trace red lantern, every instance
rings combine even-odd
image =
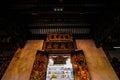
[[[64,0],[59,0],[60,3],[64,2],[62,1]]]

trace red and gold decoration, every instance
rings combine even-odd
[[[46,75],[45,72],[46,74],[48,60],[46,55],[44,54],[37,53],[36,58],[35,56],[35,61],[33,67],[30,78],[30,80],[45,80]]]
[[[73,68],[72,72],[74,75],[74,77],[70,77],[73,79],[74,78],[74,80],[90,80],[90,75],[88,69],[88,68],[84,54],[85,53],[81,50],[77,51],[75,51],[75,45],[73,39],[72,41],[72,37],[71,34],[63,34],[60,33],[56,34],[48,34],[47,39],[44,44],[44,47],[42,47],[46,50],[43,52],[41,51],[37,52],[35,59],[35,61],[33,65],[33,68],[31,73],[30,80],[47,80],[45,79],[50,80],[46,78],[51,78],[51,74],[53,74],[52,78],[56,78],[57,74],[56,76],[56,72],[53,71],[51,71],[55,73],[54,74],[49,72],[49,69],[52,70],[50,69],[56,70],[53,68],[50,67],[54,65],[56,65],[60,64],[58,65],[68,64],[67,59],[67,57],[65,56],[63,58],[63,55],[66,55],[68,53],[72,54],[71,55],[71,58],[70,63],[72,62],[71,67],[72,68]],[[48,63],[48,59],[50,63],[50,56],[49,58],[46,54],[47,53],[48,55],[51,54],[52,58],[51,64],[49,66],[49,67],[48,69],[47,67]],[[47,77],[46,76],[46,73],[50,75],[47,75]],[[59,72],[57,73],[58,75],[59,73]],[[70,66],[70,64],[68,65]],[[61,69],[63,69],[62,67]],[[55,56],[52,56],[53,55]]]
[[[46,42],[45,49],[48,50],[50,49],[55,50],[70,50],[74,49],[74,45],[73,42]]]
[[[75,46],[74,48],[74,43],[72,39],[72,35],[71,34],[59,33],[58,34],[56,33],[53,34],[53,33],[50,34],[49,35],[48,33],[47,38],[44,44],[44,48],[46,51],[53,50],[63,50],[61,51],[66,50],[74,50]]]
[[[90,77],[87,64],[86,65],[85,57],[82,51],[79,52],[79,50],[76,54],[72,55],[72,60],[71,60],[73,65],[74,75],[74,80],[90,80]]]
[[[59,33],[51,33],[47,35],[47,41],[72,41],[72,34]]]

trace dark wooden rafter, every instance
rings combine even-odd
[[[90,33],[90,34],[92,37],[100,40],[100,42],[104,41],[104,39],[108,36],[109,32],[111,35],[113,28],[112,30],[112,26],[116,26],[112,23],[114,22],[114,17],[119,16],[119,6],[117,1],[115,0],[113,2],[109,1],[110,3],[106,2],[108,1],[100,0],[88,0],[90,1],[80,0],[75,1],[73,0],[63,0],[63,2],[59,4],[59,0],[20,0],[18,1],[12,0],[7,2],[10,2],[5,4],[8,6],[5,6],[6,11],[3,11],[1,16],[0,17],[1,24],[3,25],[2,27],[3,29],[6,23],[6,20],[8,20],[9,25],[6,26],[9,27],[5,29],[8,30],[8,35],[9,33],[13,35],[15,34],[11,32],[13,32],[15,31],[22,35],[21,33],[27,32],[27,33],[31,32],[28,30],[35,29],[43,29],[43,27],[48,28],[55,28],[61,27],[72,28],[72,27],[79,28],[89,28],[91,32]],[[56,12],[55,13],[54,8],[61,8],[64,10],[60,12]],[[15,23],[17,27],[14,27],[11,23]],[[73,24],[71,25],[67,25],[67,27],[65,25],[67,24]],[[25,25],[21,27],[17,25]],[[100,37],[96,37],[97,35],[101,35]],[[22,31],[20,32],[19,33],[19,28]],[[11,30],[9,31],[8,29],[9,29]],[[100,32],[102,31],[103,33]],[[6,17],[7,15],[7,19]],[[13,27],[14,29],[13,31]],[[59,25],[60,23],[60,26]],[[78,24],[80,25],[77,25]],[[52,25],[54,26],[51,26]]]

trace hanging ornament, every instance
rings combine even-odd
[[[64,2],[62,1],[64,0],[59,0],[60,3]]]

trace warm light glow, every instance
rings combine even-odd
[[[115,48],[120,48],[120,46],[116,47],[112,47]]]
[[[63,11],[63,8],[54,8],[54,11],[59,11],[57,12]]]

